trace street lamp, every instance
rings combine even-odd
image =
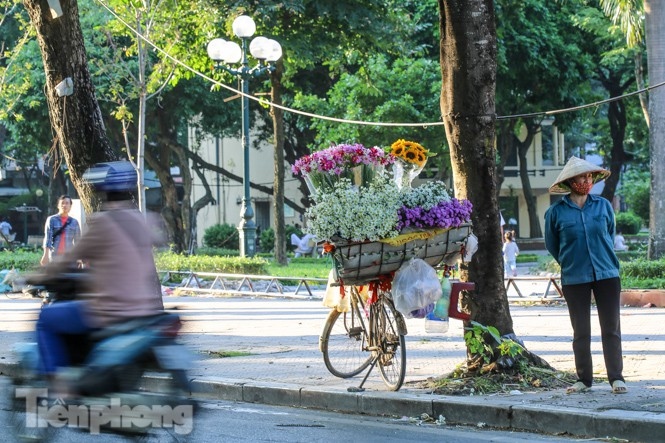
[[[274,63],[282,56],[282,50],[280,44],[274,40],[259,36],[253,39],[249,45],[250,54],[259,61],[256,66],[250,68],[247,56],[247,48],[249,39],[255,34],[256,26],[252,18],[244,15],[236,18],[232,25],[233,33],[241,39],[242,47],[236,43],[219,38],[213,39],[207,46],[208,55],[215,62],[215,66],[240,78],[242,95],[242,139],[244,159],[244,166],[243,177],[244,193],[241,209],[241,220],[238,227],[240,238],[240,257],[254,256],[256,245],[256,226],[250,198],[249,149],[249,133],[250,129],[249,116],[249,79],[274,70]],[[240,68],[233,68],[228,65],[240,63]]]

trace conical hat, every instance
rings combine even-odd
[[[593,184],[610,176],[610,171],[602,168],[580,158],[573,156],[568,161],[553,184],[549,189],[549,193],[560,194],[566,194],[571,192],[571,191],[566,181],[581,174],[590,173],[594,173],[593,180]]]

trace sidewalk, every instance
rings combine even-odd
[[[663,442],[665,433],[665,311],[658,308],[622,308],[622,318],[625,376],[629,391],[626,395],[612,395],[608,383],[597,385],[587,394],[566,395],[563,389],[539,393],[513,390],[510,395],[484,395],[461,397],[434,395],[418,387],[414,382],[447,374],[465,359],[462,323],[451,319],[449,332],[445,334],[426,334],[423,320],[407,319],[407,375],[405,384],[399,392],[387,391],[377,367],[365,383],[366,392],[348,392],[346,388],[358,386],[364,374],[347,380],[334,378],[326,369],[318,345],[318,337],[328,310],[321,305],[320,299],[304,300],[245,298],[214,299],[202,297],[169,297],[164,299],[168,309],[178,309],[185,322],[183,340],[200,357],[191,373],[197,394],[211,398],[334,410],[350,413],[419,417],[424,413],[435,418],[443,416],[448,424],[460,424],[518,429],[551,434],[598,438],[608,437],[643,442]],[[514,330],[529,350],[542,357],[558,370],[573,370],[570,322],[565,304],[556,302],[529,306],[515,303],[527,299],[538,302],[540,297],[517,298],[509,293]],[[0,373],[11,373],[15,360],[10,350],[13,343],[30,339],[31,322],[3,322],[0,338]],[[14,310],[27,318],[34,315],[34,300],[0,300],[0,311]],[[605,376],[597,317],[594,313],[592,349],[597,376]],[[148,388],[159,389],[160,379],[154,376],[145,381]],[[245,352],[249,355],[220,358],[218,354],[230,351]],[[544,289],[533,286],[534,292]]]

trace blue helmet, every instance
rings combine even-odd
[[[87,181],[97,192],[127,192],[136,191],[137,187],[137,173],[131,162],[127,161],[115,161],[111,162],[98,163],[86,170],[83,176],[83,180]]]

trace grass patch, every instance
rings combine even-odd
[[[325,257],[320,259],[312,258],[292,258],[287,266],[282,266],[270,260],[266,266],[267,270],[267,275],[279,277],[323,278],[328,278],[328,275],[333,265],[329,258]]]

